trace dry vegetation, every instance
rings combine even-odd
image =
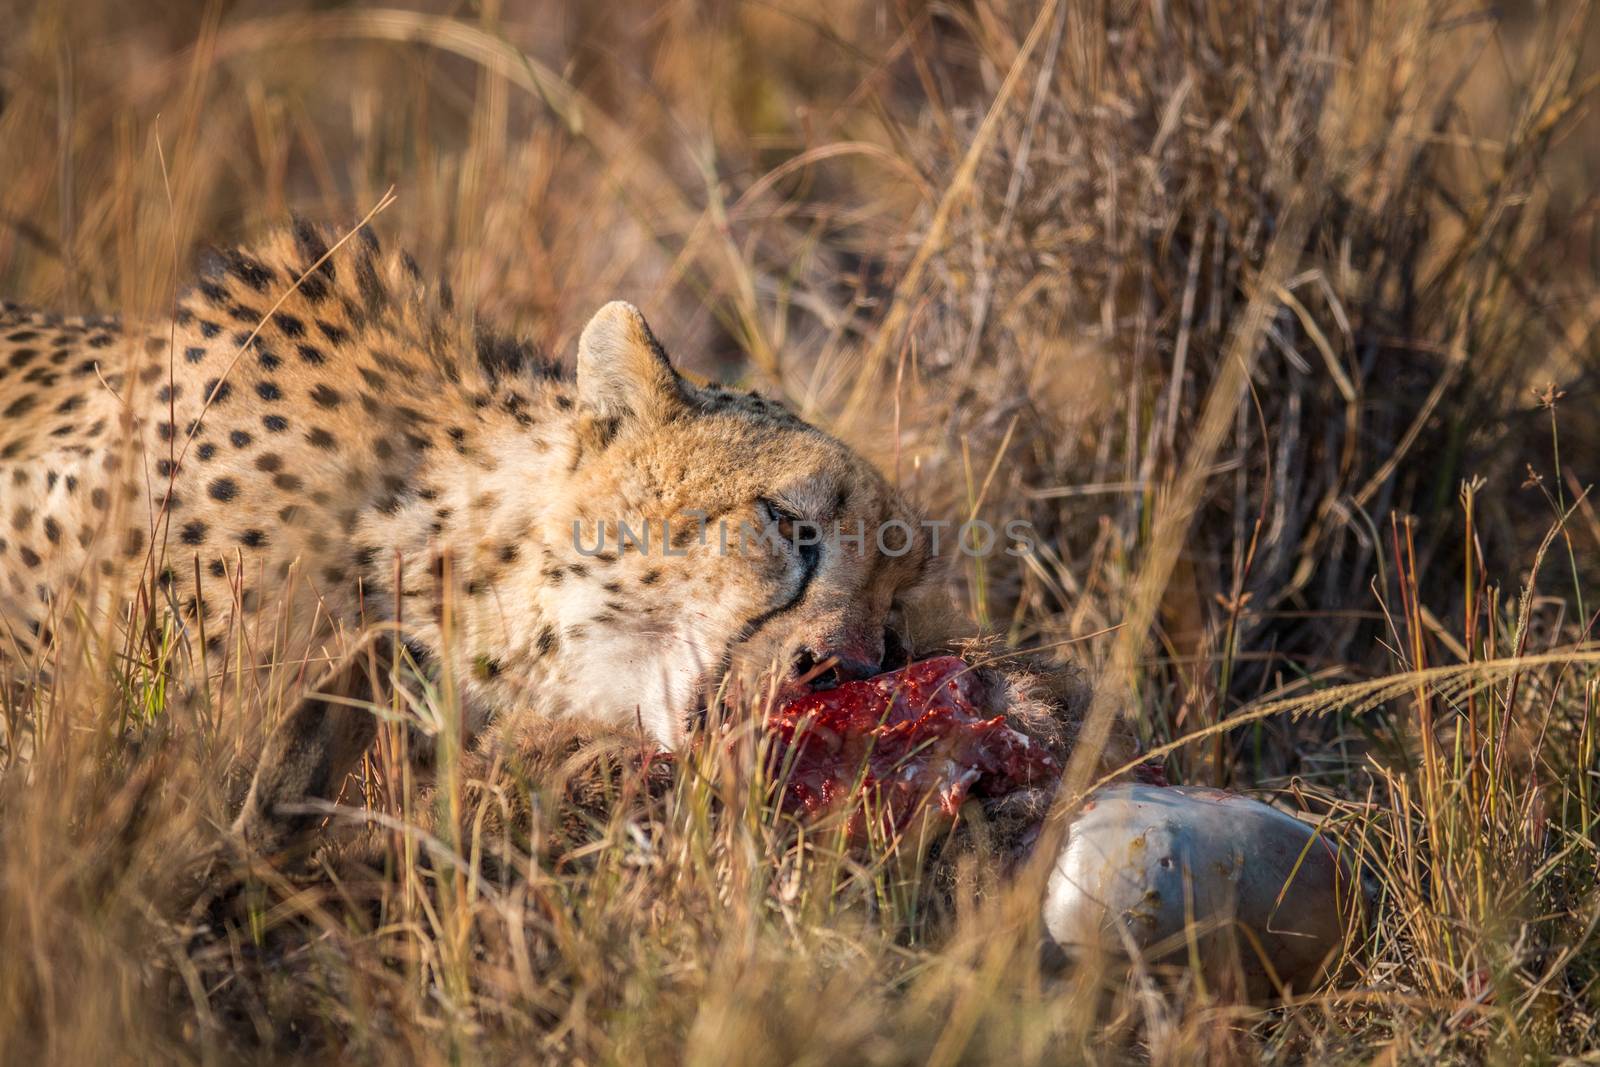
[[[307,879],[262,878],[244,908],[208,897],[201,867],[275,698],[232,687],[192,722],[163,710],[173,639],[154,616],[130,639],[107,634],[115,670],[65,669],[26,708],[8,701],[0,751],[0,1061],[49,1063],[349,1057],[352,1061],[847,1062],[1542,1059],[1599,1047],[1600,650],[1590,642],[1600,521],[1587,492],[1597,445],[1593,72],[1587,4],[1518,4],[1497,15],[1453,0],[1063,0],[1059,3],[571,3],[493,0],[406,11],[344,3],[0,2],[0,294],[63,310],[159,314],[200,244],[245,239],[297,212],[349,227],[395,188],[376,225],[480,308],[567,356],[589,311],[619,294],[645,307],[679,360],[695,372],[772,391],[861,446],[944,516],[1028,517],[1045,536],[1037,556],[962,563],[948,584],[975,624],[1083,663],[1099,685],[1094,715],[1131,714],[1178,780],[1256,789],[1327,820],[1365,850],[1378,921],[1340,981],[1269,1010],[1237,1007],[1192,981],[1162,991],[1096,970],[1042,971],[1027,881],[1009,891],[970,827],[964,861],[928,869],[899,849],[844,850],[827,833],[800,842],[751,787],[705,758],[639,772],[633,748],[551,747],[514,779],[477,780],[472,762],[445,752],[444,785],[430,801],[375,761],[347,796],[379,828]]]

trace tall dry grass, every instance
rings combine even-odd
[[[1598,677],[1590,631],[1599,522],[1590,499],[1595,321],[1591,6],[1547,3],[1500,14],[1443,0],[906,5],[503,3],[400,9],[346,3],[161,5],[80,0],[0,9],[0,293],[63,310],[160,315],[201,242],[243,240],[297,211],[348,226],[396,190],[375,224],[454,285],[461,301],[565,354],[590,310],[619,294],[645,307],[684,366],[777,393],[863,448],[943,516],[1027,517],[1045,535],[1035,556],[963,562],[947,585],[974,624],[1085,665],[1098,683],[1092,725],[1127,713],[1180,779],[1263,790],[1360,844],[1379,905],[1371,933],[1339,981],[1266,1011],[1232,1004],[1204,984],[1041,968],[1028,874],[1006,880],[971,825],[962,852],[915,840],[850,850],[824,828],[797,841],[738,768],[703,755],[667,771],[626,743],[553,745],[515,773],[484,780],[468,754],[444,752],[442,789],[422,795],[381,748],[336,821],[369,829],[307,878],[261,877],[246,902],[207,896],[204,862],[274,703],[240,687],[218,691],[194,720],[168,712],[165,685],[177,646],[153,596],[135,626],[75,655],[28,707],[7,703],[0,771],[0,1057],[7,1061],[314,1059],[845,1062],[1546,1059],[1595,1047]],[[394,717],[448,725],[454,697],[445,683]]]

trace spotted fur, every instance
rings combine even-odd
[[[340,633],[395,632],[431,668],[450,667],[484,747],[554,714],[640,725],[666,745],[680,743],[707,690],[731,667],[835,665],[850,674],[875,669],[884,656],[886,623],[928,567],[920,532],[901,556],[877,551],[869,532],[890,518],[918,527],[915,511],[868,463],[776,402],[678,376],[636,309],[607,304],[583,332],[573,373],[456,309],[447,287],[426,284],[409,257],[384,253],[365,230],[338,247],[319,229],[300,224],[257,248],[212,255],[169,321],[138,326],[57,317],[5,303],[0,311],[0,617],[9,672],[48,658],[83,606],[97,625],[123,612],[140,581],[170,607],[198,663],[258,665],[275,641],[228,648],[222,634],[257,634],[265,617],[284,657],[335,647]],[[241,826],[267,841],[274,809],[328,791],[370,736],[370,720],[313,697],[295,707],[269,745]],[[782,528],[798,520],[869,530],[866,545],[802,550],[779,539],[723,551],[719,530]],[[618,546],[622,522],[652,543]],[[331,675],[316,688],[357,691]]]

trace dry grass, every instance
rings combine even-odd
[[[588,312],[619,294],[645,306],[683,365],[778,393],[866,450],[944,516],[1027,517],[1045,536],[1037,556],[962,562],[948,586],[975,624],[1085,664],[1099,683],[1094,722],[1129,712],[1181,780],[1260,789],[1325,817],[1364,849],[1381,904],[1371,935],[1341,981],[1269,1010],[1237,1007],[1194,981],[1157,989],[1094,969],[1042,972],[1028,878],[1006,883],[975,826],[935,861],[923,842],[850,851],[825,832],[797,842],[745,777],[704,756],[670,773],[621,740],[582,747],[562,737],[497,776],[452,752],[433,800],[377,759],[353,799],[375,828],[304,880],[264,879],[243,906],[206,897],[201,866],[273,703],[236,688],[191,722],[164,709],[170,635],[158,621],[76,658],[28,715],[7,704],[0,794],[0,1060],[67,1062],[269,1059],[854,1062],[1545,1059],[1597,1048],[1600,655],[1590,643],[1600,521],[1590,500],[1597,321],[1590,5],[1542,3],[1503,18],[1450,0],[1107,0],[1018,5],[500,3],[401,11],[351,3],[166,5],[65,0],[0,7],[0,293],[60,309],[159,314],[199,242],[244,239],[296,211],[349,226],[396,189],[377,223],[473,305],[566,355]],[[450,716],[447,685],[412,715]]]

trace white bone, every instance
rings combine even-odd
[[[1309,825],[1256,800],[1214,789],[1117,784],[1094,793],[1072,825],[1048,886],[1042,915],[1049,934],[1070,956],[1099,952],[1138,957],[1146,964],[1196,964],[1213,985],[1242,977],[1246,994],[1256,999],[1313,986],[1341,956],[1347,934],[1360,928],[1367,909],[1350,863],[1340,855],[1338,842]]]

